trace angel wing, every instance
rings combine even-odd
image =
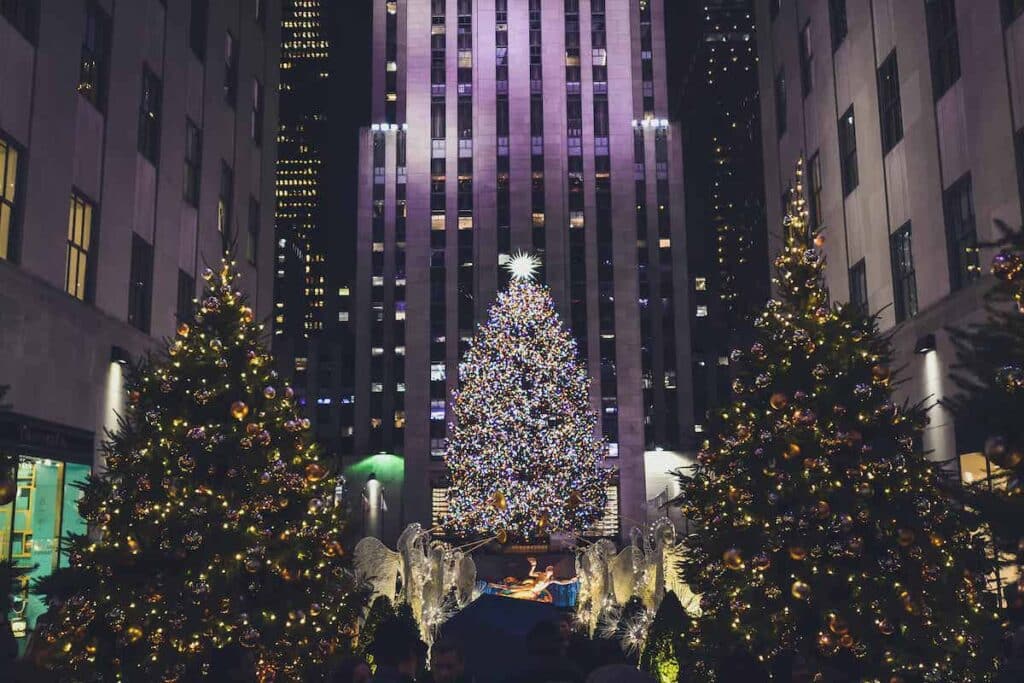
[[[402,572],[402,563],[400,554],[388,548],[380,540],[373,537],[367,537],[360,540],[356,545],[353,551],[353,563],[356,576],[370,585],[375,596],[382,595],[394,603],[398,592],[397,587],[399,578]]]
[[[630,544],[610,561],[610,573],[612,590],[616,604],[624,605],[637,591],[639,577],[643,567],[643,552],[638,546]]]
[[[457,603],[460,609],[472,602],[475,596],[477,570],[474,562],[471,556],[467,555],[463,555],[458,561],[456,567],[454,581],[454,585]]]

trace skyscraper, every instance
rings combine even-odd
[[[699,3],[681,3],[673,10],[680,13],[687,45],[680,46],[687,60],[677,97],[678,111],[683,125],[686,177],[688,257],[696,315],[693,338],[695,420],[702,425],[707,411],[731,398],[729,349],[744,346],[752,315],[761,308],[767,296],[769,279],[764,218],[764,192],[755,21],[752,0],[709,0]]]
[[[653,0],[393,0],[374,4],[372,125],[361,133],[356,289],[355,457],[387,452],[402,457],[402,519],[426,522],[443,499],[450,391],[457,385],[459,359],[478,322],[507,279],[498,264],[520,249],[542,256],[543,275],[592,375],[592,404],[610,446],[608,462],[620,472],[611,497],[628,526],[646,517],[645,453],[689,445],[693,429],[690,396],[690,309],[688,305],[680,133],[667,119],[664,2]]]
[[[831,297],[878,313],[880,328],[891,335],[897,354],[894,366],[902,369],[899,397],[933,404],[957,390],[948,373],[956,359],[946,331],[950,325],[965,325],[981,316],[984,294],[993,280],[987,269],[995,250],[988,245],[1001,236],[993,221],[1020,226],[1024,199],[1024,109],[1020,105],[1024,82],[1015,54],[1024,31],[1024,5],[1018,2],[974,2],[967,0],[862,3],[843,0],[757,0],[768,225],[780,225],[783,201],[798,157],[807,157],[805,180],[812,226],[823,236]],[[965,480],[987,477],[982,436],[969,424],[954,424],[948,412],[936,407],[923,433],[923,446],[936,460],[958,464]]]
[[[126,364],[154,350],[193,315],[193,300],[202,291],[204,267],[219,265],[225,244],[234,244],[240,283],[259,319],[269,318],[272,308],[273,135],[276,125],[280,12],[276,3],[245,0],[170,2],[42,2],[0,2],[0,341],[0,384],[11,387],[0,403],[0,451],[18,456],[16,501],[0,506],[0,562],[13,561],[33,581],[68,563],[63,542],[69,534],[89,532],[77,509],[78,483],[104,466],[101,445],[124,411]],[[46,605],[25,583],[8,618],[22,645]]]

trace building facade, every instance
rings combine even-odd
[[[687,241],[694,310],[692,335],[695,421],[701,430],[708,411],[731,400],[731,372],[728,350],[748,345],[752,316],[762,308],[768,293],[769,273],[764,218],[764,188],[756,32],[753,0],[708,0],[702,3],[681,3],[682,23],[690,46],[683,46],[688,62],[676,96],[683,128],[686,177]]]
[[[610,446],[608,464],[619,470],[607,534],[634,525],[646,517],[645,453],[682,448],[693,440],[689,350],[690,328],[679,129],[668,121],[664,4],[655,0],[384,0],[373,3],[372,125],[362,131],[355,296],[356,351],[354,460],[385,453],[401,458],[403,479],[389,484],[402,490],[395,520],[429,522],[443,507],[449,398],[458,380],[459,358],[507,277],[498,265],[519,250],[542,256],[542,275],[592,374],[592,404]]]
[[[105,429],[115,428],[123,393],[122,364],[154,347],[159,339],[173,334],[179,319],[189,318],[205,264],[219,264],[224,244],[233,244],[244,287],[260,317],[270,318],[272,298],[274,163],[280,18],[275,3],[243,0],[173,2],[92,0],[56,3],[18,0],[0,4],[0,263],[0,383],[10,387],[0,410],[0,448],[19,455],[16,501],[0,507],[0,560],[11,558],[39,577],[65,562],[57,545],[64,534],[85,529],[76,509],[76,484],[94,467]],[[42,605],[25,593],[13,616],[18,632],[31,627]]]
[[[783,197],[799,155],[807,157],[806,185],[812,222],[824,234],[830,291],[835,300],[853,302],[879,314],[881,328],[892,335],[907,381],[898,389],[906,398],[933,403],[955,390],[947,371],[955,359],[944,328],[969,322],[980,312],[992,249],[978,246],[997,238],[996,219],[1018,227],[1021,223],[1024,124],[1024,25],[1021,2],[949,0],[757,0],[768,226],[780,226]],[[923,444],[936,460],[959,460],[964,476],[972,476],[969,454],[979,450],[964,424],[958,430],[944,410],[932,409]],[[777,245],[781,230],[769,230]]]

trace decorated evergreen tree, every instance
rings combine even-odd
[[[262,327],[236,287],[237,274],[226,261],[218,272],[204,271],[205,291],[193,324],[181,324],[165,352],[139,365],[129,380],[127,412],[105,446],[106,473],[89,479],[79,509],[95,529],[93,535],[71,539],[69,577],[59,583],[72,587],[46,636],[63,655],[56,664],[64,680],[200,680],[209,672],[211,660],[240,646],[251,651],[260,680],[310,680],[350,647],[349,638],[364,599],[345,568],[345,549],[338,541],[343,523],[336,506],[328,467],[304,437],[310,423],[299,415],[292,389],[280,379],[260,339]]]
[[[1024,488],[1020,485],[1024,474],[1024,317],[1024,233],[999,224],[1004,236],[991,266],[997,283],[986,295],[986,317],[982,322],[952,330],[951,338],[957,352],[957,362],[951,374],[959,392],[943,404],[954,413],[965,437],[984,445],[984,454],[993,467],[989,477],[971,483],[959,494],[970,509],[978,513],[990,528],[1004,570],[1016,571],[1018,581],[1007,588],[1011,617],[1020,624],[1024,619]]]
[[[937,471],[921,452],[918,438],[926,421],[922,410],[894,403],[890,343],[878,333],[876,320],[854,306],[831,304],[823,281],[822,236],[810,241],[800,167],[785,221],[785,248],[776,262],[777,296],[755,320],[755,341],[748,350],[732,352],[739,373],[734,383],[735,403],[719,412],[709,441],[700,449],[694,472],[682,478],[683,511],[701,530],[688,538],[682,577],[702,597],[698,636],[689,640],[694,660],[685,668],[693,680],[713,679],[719,670],[745,660],[761,675],[822,674],[824,680],[939,681],[986,680],[994,669],[999,639],[991,595],[986,593],[987,564],[980,539],[973,536],[956,507],[939,492]]]
[[[606,501],[606,487],[613,473],[601,466],[606,446],[597,435],[596,417],[589,405],[589,376],[577,359],[575,341],[562,325],[547,288],[532,281],[536,258],[520,254],[509,263],[514,278],[492,307],[488,322],[481,326],[460,366],[460,389],[453,394],[455,420],[446,456],[451,478],[448,526],[457,534],[506,532],[512,538],[535,539],[546,537],[551,531],[583,532],[602,515]]]
[[[684,609],[675,593],[669,592],[661,602],[648,631],[639,666],[661,683],[675,683],[682,678],[681,661],[684,657],[686,641],[691,624],[691,619]]]

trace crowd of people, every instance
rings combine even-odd
[[[354,658],[343,663],[336,673],[332,683],[653,683],[655,679],[637,669],[636,660],[627,656],[615,640],[592,640],[575,631],[571,614],[565,614],[554,620],[540,621],[529,630],[522,645],[526,657],[512,670],[473,670],[467,665],[466,644],[442,635],[429,650],[424,642],[402,622],[395,620],[382,623],[368,651],[376,668],[372,674],[368,661]]]

